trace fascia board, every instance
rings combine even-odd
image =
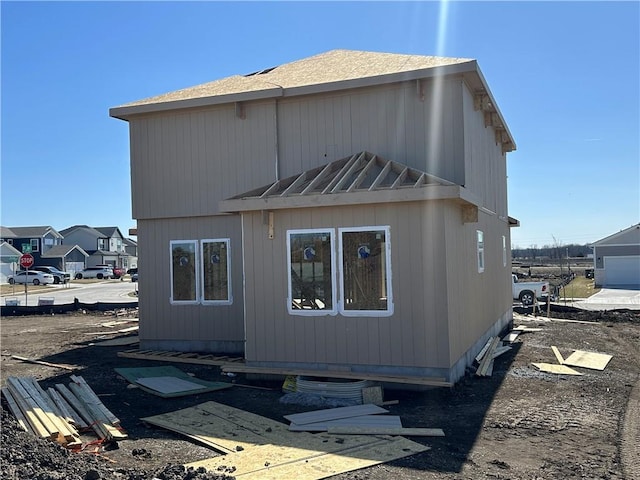
[[[404,72],[393,73],[367,77],[301,86],[297,87],[289,87],[284,89],[284,96],[289,97],[330,92],[334,91],[345,90],[418,80],[455,75],[471,72],[476,70],[477,63],[474,59],[466,62],[457,64],[438,66]]]
[[[138,105],[109,108],[109,115],[114,118],[125,120],[134,115],[154,113],[175,110],[193,108],[198,108],[240,102],[268,99],[283,96],[283,89],[279,87],[261,90],[232,94],[187,99]]]
[[[450,200],[456,200],[462,203],[480,206],[478,198],[461,186],[453,185],[449,186],[433,185],[416,188],[408,188],[388,190],[366,191],[318,195],[298,195],[283,197],[232,199],[219,201],[219,209],[224,212],[233,212],[271,210],[299,208],[326,207],[344,206],[358,204],[374,204],[419,201]]]

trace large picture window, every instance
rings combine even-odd
[[[287,232],[287,244],[289,281],[288,290],[288,310],[292,315],[334,315],[338,313],[347,316],[389,316],[394,312],[391,289],[391,273],[389,233],[389,227],[383,227],[354,227],[338,229],[339,245],[334,239],[335,229],[323,229],[291,230]],[[334,260],[335,256],[339,257],[337,270]]]
[[[171,258],[171,303],[197,303],[198,281],[196,257],[197,259],[198,242],[194,240],[176,240],[170,242]]]
[[[341,286],[340,290],[341,304],[341,313],[345,315],[390,315],[394,312],[391,291],[391,275],[389,233],[389,227],[360,227],[356,228],[339,228],[340,247]]]
[[[288,291],[288,308],[290,313],[305,315],[323,315],[336,313],[333,250],[333,230],[292,230],[287,232],[288,269],[289,274]]]
[[[230,243],[229,239],[209,239],[201,241],[202,261],[201,265],[203,293],[202,299],[203,303],[207,303],[228,304],[232,303],[230,277]]]

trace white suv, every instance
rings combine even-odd
[[[108,267],[98,266],[88,267],[83,270],[75,274],[75,279],[90,279],[94,278],[101,279],[108,279],[113,278],[114,274],[112,269]]]

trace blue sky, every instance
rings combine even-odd
[[[135,223],[131,216],[128,123],[108,117],[109,107],[236,74],[244,74],[338,48],[410,54],[476,58],[519,148],[507,156],[510,215],[521,221],[521,227],[512,229],[512,245],[522,247],[592,242],[640,222],[640,2],[188,2],[1,2],[1,224],[5,226],[49,225],[60,230],[76,224],[119,227],[125,235]]]

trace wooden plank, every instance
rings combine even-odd
[[[100,438],[106,438],[106,432],[98,426],[98,424],[94,423],[94,419],[85,406],[64,384],[56,384],[55,388],[69,404],[73,407],[74,411],[78,413],[88,426],[89,425]]]
[[[31,359],[15,355],[11,355],[11,358],[25,362],[30,363],[41,365],[68,370],[76,370],[77,367],[67,365],[52,363],[35,359]]]
[[[476,362],[480,363],[486,352],[489,348],[490,347],[493,340],[493,336],[487,340],[487,341],[483,347],[475,358]]]
[[[560,374],[565,375],[581,375],[583,374],[565,365],[561,365],[545,363],[531,363],[535,366],[541,371],[548,373]]]
[[[328,434],[345,435],[387,435],[418,436],[441,437],[445,436],[443,429],[433,428],[418,428],[371,426],[352,426],[354,427],[337,425],[335,426],[330,426],[328,430]]]
[[[564,359],[556,346],[551,346],[551,348],[557,360],[560,365],[564,364]]]
[[[397,376],[359,372],[323,371],[287,368],[256,367],[252,366],[224,364],[221,369],[224,373],[242,373],[271,374],[285,376],[291,375],[296,376],[321,377],[341,378],[378,381],[382,382],[399,383],[420,385],[450,387],[454,384],[448,382],[442,377],[421,377]]]
[[[310,411],[297,414],[286,415],[283,417],[295,424],[302,425],[310,423],[314,423],[366,415],[371,415],[384,413],[388,413],[388,410],[373,404],[360,405]]]
[[[322,422],[308,423],[303,425],[299,425],[294,423],[290,424],[289,431],[295,432],[299,431],[320,432],[329,431],[332,427],[359,428],[402,428],[401,420],[399,416],[385,415],[365,415],[363,416],[344,418]]]
[[[498,346],[500,342],[500,337],[496,336],[491,339],[491,342],[489,347],[485,353],[479,366],[476,372],[476,376],[489,376],[492,374],[488,371],[491,370],[491,372],[493,367],[493,355]]]
[[[232,362],[229,360],[221,360],[207,359],[200,356],[192,358],[187,358],[175,356],[169,356],[169,354],[180,355],[182,352],[156,352],[144,351],[128,350],[130,351],[118,352],[117,356],[124,358],[130,358],[148,360],[152,360],[175,363],[182,363],[199,364],[220,366]],[[240,357],[238,360],[234,360],[234,362],[240,362],[244,361]]]
[[[7,387],[2,387],[1,390],[2,395],[4,396],[6,400],[10,410],[13,414],[21,428],[25,431],[35,434],[38,434],[31,427],[28,421],[11,393]]]
[[[495,350],[492,357],[494,359],[512,349],[510,346],[502,346],[504,347],[500,347]]]
[[[122,346],[131,345],[139,343],[139,338],[136,334],[136,336],[130,336],[120,337],[102,341],[97,342],[93,342],[93,346]]]
[[[33,377],[24,377],[18,379],[34,400],[57,428],[59,432],[65,439],[68,442],[78,441],[77,433],[73,427],[65,420],[60,412],[50,398]]]
[[[88,428],[88,425],[76,411],[62,396],[58,391],[51,387],[47,391],[48,394],[64,414],[68,417],[67,422],[74,424],[76,428],[82,430]]]
[[[109,410],[105,406],[97,395],[88,384],[82,376],[77,376],[73,375],[69,378],[76,384],[80,386],[82,390],[86,393],[87,399],[91,399],[91,404],[96,406],[97,409],[103,413],[105,418],[106,418],[107,422],[115,426],[120,424],[120,420]]]
[[[18,403],[25,414],[29,417],[27,410],[31,411],[47,431],[50,437],[56,439],[60,433],[58,428],[51,420],[48,416],[40,407],[20,382],[17,377],[9,377],[7,380],[7,384],[10,391]],[[35,425],[31,425],[36,429]]]
[[[576,350],[568,358],[564,360],[564,364],[579,367],[603,371],[605,369],[611,359],[613,358],[612,355]]]

